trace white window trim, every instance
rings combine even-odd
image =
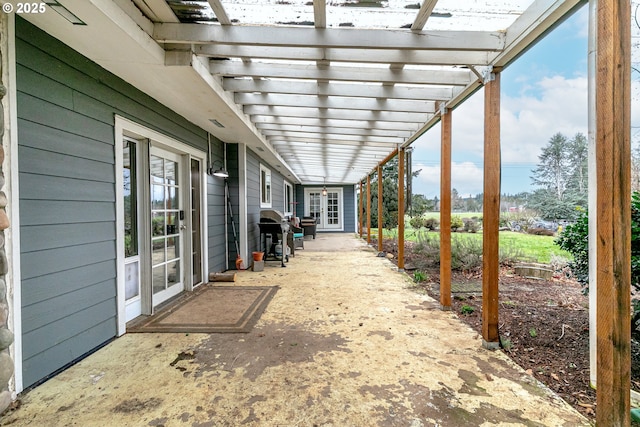
[[[285,180],[284,183],[284,202],[283,200],[284,205],[284,209],[283,211],[285,216],[292,216],[293,214],[293,205],[295,197],[294,196],[293,190],[294,188],[292,184]],[[288,187],[290,190],[290,203],[287,207],[287,201]]]
[[[260,164],[260,173],[259,177],[260,189],[260,208],[272,208],[272,195],[273,183],[271,180],[271,170],[262,164]],[[266,176],[268,175],[270,183],[269,188],[268,201],[265,203],[264,199],[263,191],[264,185],[262,176],[264,171]]]

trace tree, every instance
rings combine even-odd
[[[581,194],[587,194],[588,162],[588,146],[586,137],[581,133],[577,133],[572,140],[568,142],[570,168],[568,180],[568,188]]]
[[[587,171],[588,149],[586,137],[579,132],[570,140],[560,133],[556,133],[542,150],[538,158],[539,162],[531,177],[533,184],[539,187],[530,196],[527,201],[527,206],[539,212],[542,217],[549,220],[574,219],[577,215],[576,207],[585,207],[587,203],[588,187],[587,181],[588,175]]]
[[[434,206],[432,200],[425,198],[425,196],[421,194],[412,194],[412,216],[418,217],[424,214],[425,212],[433,210]]]
[[[568,161],[566,152],[568,143],[566,137],[560,133],[556,133],[542,150],[542,153],[538,156],[539,162],[531,178],[534,185],[542,187],[548,190],[552,190],[557,200],[563,200],[563,198],[567,183],[568,171]]]

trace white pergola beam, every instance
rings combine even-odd
[[[210,44],[212,45],[194,45],[194,53],[203,56],[223,58],[254,58],[285,60],[321,61],[340,62],[381,63],[388,64],[437,65],[456,65],[467,64],[485,66],[489,64],[489,55],[488,51],[438,50],[416,50],[360,49],[344,48],[346,49],[309,47],[271,47],[259,46]]]
[[[415,123],[423,123],[432,116],[428,114],[414,113],[404,113],[381,111],[352,110],[347,113],[343,110],[339,110],[310,108],[304,108],[255,105],[250,105],[243,108],[246,115],[277,116],[303,117],[325,119],[335,119],[365,121],[375,121],[379,120],[392,122]]]
[[[264,135],[268,135],[265,131],[282,131],[305,132],[356,135],[385,136],[407,138],[411,136],[414,133],[408,130],[404,131],[396,130],[384,130],[376,128],[363,127],[359,128],[351,127],[352,128],[336,127],[302,126],[292,125],[266,124],[256,124],[256,127],[261,130]]]
[[[372,147],[377,148],[388,153],[387,148],[395,148],[398,143],[393,143],[369,141],[335,140],[327,140],[319,138],[301,138],[284,137],[280,138],[274,138],[270,140],[270,143],[275,146],[282,144],[288,145],[289,144],[298,144],[308,146],[324,146],[329,147],[333,146],[366,147]]]
[[[218,21],[222,25],[231,25],[232,23],[227,14],[223,6],[219,0],[208,0],[209,3]]]
[[[423,29],[427,21],[436,5],[438,0],[424,0],[413,23],[410,30],[416,31],[424,30]]]
[[[254,80],[250,79],[225,78],[222,85],[226,91],[253,93],[259,92],[273,94],[281,93],[286,94],[325,96],[335,96],[401,99],[443,101],[449,100],[453,95],[453,89],[449,87],[423,85],[422,87],[410,86],[384,86],[372,83],[343,83],[337,82],[329,84],[324,84],[311,81],[302,81]]]
[[[399,144],[405,141],[405,138],[372,136],[362,135],[331,134],[302,132],[279,131],[264,131],[263,133],[269,141],[275,140],[284,141],[282,140],[305,141],[313,140],[330,142],[334,141],[355,142],[375,142],[391,144]]]
[[[518,57],[523,50],[544,34],[558,22],[560,18],[568,14],[572,9],[585,3],[585,0],[535,0],[526,10],[523,14],[518,17],[507,29],[505,43],[505,51],[492,55],[492,65],[495,67],[502,67],[509,64],[513,60]]]
[[[212,74],[227,77],[238,77],[300,79],[342,81],[368,82],[402,84],[424,84],[454,86],[466,86],[476,79],[475,75],[469,70],[455,69],[440,69],[418,70],[414,69],[392,70],[387,68],[373,67],[350,67],[346,66],[320,67],[306,65],[273,63],[248,63],[210,60],[210,70]]]
[[[234,98],[236,103],[244,105],[260,105],[294,107],[327,108],[346,110],[394,111],[403,112],[430,113],[435,113],[435,102],[431,101],[406,100],[388,99],[344,97],[331,97],[307,95],[277,94],[266,94],[236,93]]]
[[[413,134],[419,128],[422,123],[420,122],[413,123],[399,122],[373,121],[353,120],[326,119],[318,118],[290,117],[284,116],[266,116],[254,115],[249,118],[259,129],[269,125],[284,126],[307,126],[326,127],[349,128],[374,128],[380,130],[386,130],[407,131]]]
[[[315,28],[326,28],[326,0],[313,0],[314,14],[314,24]]]
[[[268,46],[375,49],[414,50],[461,50],[500,51],[504,46],[504,33],[499,31],[492,32],[484,31],[428,31],[412,32],[407,30],[332,28],[321,29],[298,27],[270,27],[253,25],[227,26],[193,24],[155,23],[153,37],[156,41],[164,43],[213,44]]]

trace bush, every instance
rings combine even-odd
[[[467,232],[471,233],[475,233],[480,229],[479,224],[476,220],[472,219],[465,218],[463,221],[464,223],[464,230]]]
[[[455,232],[456,231],[457,231],[464,226],[462,219],[459,216],[455,215],[453,216],[451,216],[451,230]]]
[[[425,226],[425,219],[421,216],[414,216],[416,217],[411,217],[409,223],[412,228],[417,230]]]
[[[423,223],[426,228],[431,231],[435,230],[439,227],[440,223],[440,221],[436,218],[426,218]]]
[[[472,271],[482,267],[482,257],[483,245],[481,240],[470,236],[460,236],[460,238],[452,239],[451,244],[451,264],[452,270]]]
[[[588,292],[589,272],[588,247],[588,215],[586,211],[583,211],[578,218],[575,223],[567,225],[564,229],[554,241],[560,248],[565,250],[573,255],[573,261],[569,262],[569,267],[574,276],[582,286],[584,294]]]

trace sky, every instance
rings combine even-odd
[[[556,28],[501,73],[501,193],[512,194],[532,190],[531,177],[542,149],[553,135],[559,132],[571,139],[579,132],[587,136],[587,63],[588,7],[585,6]],[[481,89],[452,112],[452,187],[462,196],[475,195],[483,191],[483,128],[484,90]],[[413,170],[423,169],[413,182],[415,194],[423,194],[428,198],[439,197],[440,187],[440,125],[438,124],[423,135],[413,145]]]

